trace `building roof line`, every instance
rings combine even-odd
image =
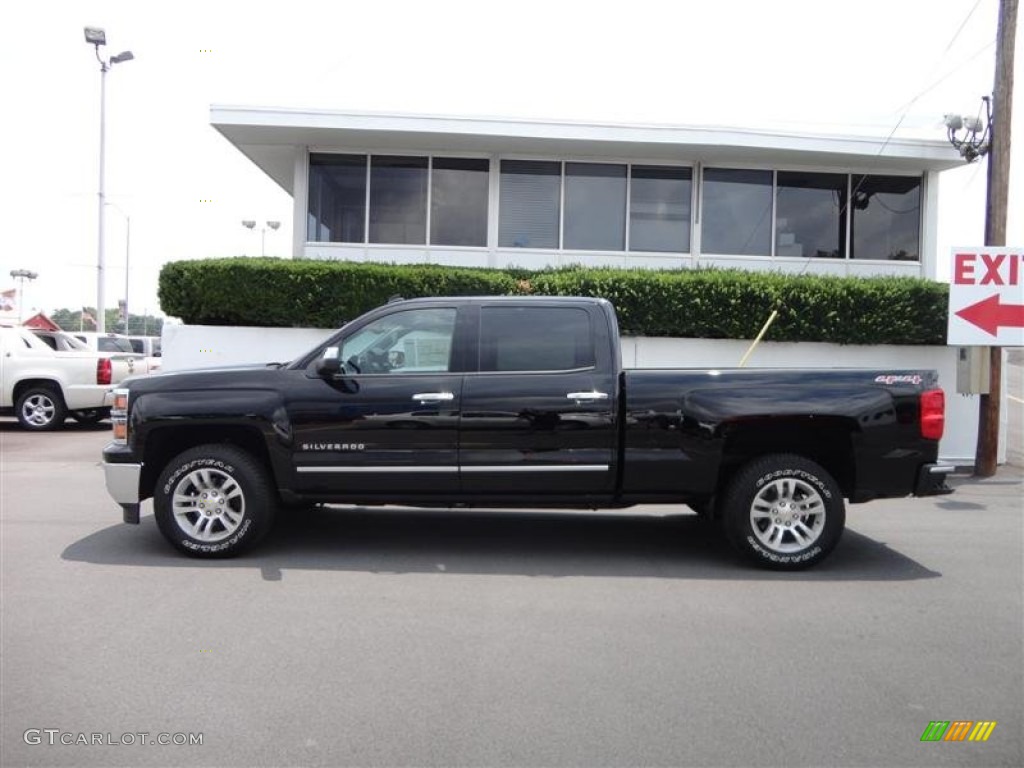
[[[951,156],[955,154],[945,139],[928,139],[895,136],[886,141],[888,130],[880,127],[878,134],[799,131],[790,128],[654,123],[631,123],[604,121],[514,117],[392,113],[365,111],[213,104],[210,108],[211,123],[218,125],[281,127],[343,127],[355,130],[380,129],[372,123],[380,123],[392,130],[410,130],[420,133],[482,133],[527,138],[533,135],[529,129],[544,129],[562,134],[578,130],[604,133],[617,132],[607,140],[626,141],[651,141],[670,143],[691,143],[693,139],[711,135],[743,137],[748,139],[832,142],[847,142],[858,145],[877,145],[880,149],[890,147],[948,151]],[[644,134],[634,139],[622,134]],[[597,139],[602,137],[591,135],[583,138]],[[678,141],[687,136],[691,141]]]

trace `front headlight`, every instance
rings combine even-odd
[[[113,393],[114,395],[111,411],[111,416],[113,435],[113,442],[124,445],[128,440],[128,413],[129,393],[129,389],[115,389]]]

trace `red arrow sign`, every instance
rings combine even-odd
[[[1024,305],[1003,304],[999,303],[1000,294],[996,294],[954,313],[993,336],[997,336],[999,327],[1024,327]]]

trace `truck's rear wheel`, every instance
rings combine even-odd
[[[169,462],[161,474],[154,492],[154,508],[156,521],[161,532],[170,543],[187,554],[198,557],[229,557],[241,553],[259,541],[271,527],[274,509],[272,501],[276,497],[271,488],[264,468],[248,453],[232,446],[209,444],[195,447],[182,453]]]
[[[26,390],[17,398],[16,413],[19,422],[23,428],[36,431],[44,431],[57,429],[65,422],[67,411],[63,398],[56,388],[48,386],[37,386]]]
[[[726,533],[732,544],[743,554],[761,566],[778,570],[794,570],[812,566],[825,558],[838,542],[845,524],[845,509],[841,490],[833,478],[818,464],[797,455],[779,454],[759,458],[742,467],[728,486],[723,506],[723,513]]]

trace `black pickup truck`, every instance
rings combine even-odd
[[[845,523],[844,498],[857,503],[879,498],[948,493],[945,477],[953,468],[936,462],[944,421],[944,398],[935,371],[622,369],[615,311],[606,300],[582,298],[463,297],[394,301],[351,322],[314,349],[286,364],[178,372],[131,379],[114,392],[113,441],[102,451],[107,488],[130,523],[138,523],[140,502],[152,496],[157,524],[169,542],[187,554],[206,557],[235,555],[265,535],[276,512],[317,503],[583,508],[614,508],[640,504],[687,505],[704,517],[719,520],[733,545],[756,562],[774,569],[804,568],[823,559],[837,544]]]

